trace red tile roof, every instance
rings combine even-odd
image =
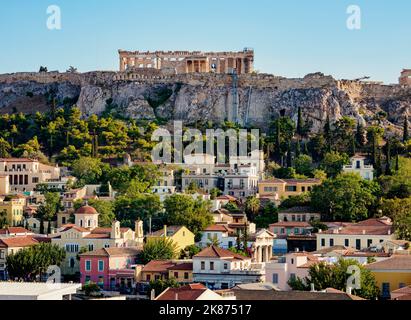
[[[173,266],[168,268],[168,270],[181,270],[192,271],[193,269],[193,263],[191,262],[186,262],[182,263],[178,263]]]
[[[367,269],[372,270],[378,271],[379,270],[400,270],[403,272],[407,272],[411,273],[411,255],[394,255],[390,258],[385,260],[372,263],[365,266]]]
[[[179,288],[168,288],[162,293],[158,296],[156,300],[164,301],[179,300],[183,300],[190,301],[197,300],[204,292],[208,290],[206,287],[200,284],[190,284],[192,285],[183,286]]]
[[[13,237],[9,238],[4,238],[0,239],[0,247],[26,247],[35,245],[39,243],[40,242],[36,240],[32,237]]]
[[[8,228],[0,229],[0,234],[12,234],[25,233],[32,234],[32,232],[22,227],[6,227]]]
[[[220,248],[212,245],[212,246],[208,247],[204,249],[196,255],[193,257],[216,258],[231,259],[244,260],[249,259],[249,258],[232,252],[232,251]]]
[[[94,229],[90,232],[93,234],[98,234],[111,233],[111,228],[107,228],[99,227]],[[123,233],[127,232],[131,230],[130,228],[126,228],[124,227],[119,230]]]
[[[138,247],[111,247],[109,248],[103,248],[81,254],[79,255],[82,257],[103,256],[105,257],[116,256],[136,256],[141,252],[142,248]]]
[[[225,225],[221,225],[215,224],[210,226],[203,230],[206,231],[223,232],[229,232],[233,231]]]
[[[142,272],[168,272],[168,270],[169,268],[174,266],[176,264],[170,260],[153,260],[146,264],[142,270]]]
[[[393,233],[393,228],[391,220],[387,218],[383,217],[384,218],[373,218],[369,219],[356,223],[352,224],[348,224],[344,227],[340,229],[336,230],[336,229],[331,230],[323,231],[323,233],[328,234],[332,234],[355,235],[389,235]]]
[[[63,230],[62,228],[61,232],[69,231],[67,230],[74,229],[80,232],[89,232],[91,231],[85,228],[81,227],[80,227],[74,224],[67,224],[62,226]]]

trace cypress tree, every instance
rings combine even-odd
[[[243,241],[243,251],[246,252],[247,252],[248,245],[247,241],[248,243],[248,234],[247,229],[247,225],[245,222],[244,226]]]
[[[47,234],[51,234],[51,222],[49,219],[48,221]]]
[[[301,152],[301,147],[300,142],[298,139],[296,143],[296,147],[295,154],[296,158],[300,156]]]
[[[349,153],[350,156],[354,156],[356,152],[356,142],[353,136],[350,140]]]
[[[355,137],[356,143],[358,147],[363,147],[365,144],[366,143],[365,138],[365,134],[363,126],[359,123],[361,122],[357,122],[356,136]]]
[[[376,167],[377,176],[380,176],[382,173],[382,166],[381,151],[379,147],[376,151],[377,152]]]
[[[403,131],[403,141],[404,143],[409,140],[409,136],[408,123],[408,117],[406,116],[404,120]]]
[[[39,232],[40,234],[44,234],[44,220],[42,217],[40,220],[40,228]]]
[[[385,175],[390,175],[392,174],[391,167],[391,149],[390,142],[388,139],[386,146],[386,160]]]
[[[373,132],[371,137],[372,141],[372,153],[371,151],[372,162],[373,166],[377,167],[377,147],[376,138],[376,134]]]
[[[291,142],[288,143],[287,158],[287,166],[288,168],[292,167],[292,157]]]
[[[304,154],[309,155],[310,154],[308,148],[308,143],[306,140],[304,143]]]
[[[303,128],[304,124],[303,123],[302,112],[301,107],[298,107],[298,111],[297,128],[297,134],[301,136],[303,135]]]
[[[275,156],[278,162],[281,158],[281,134],[280,125],[280,121],[279,117],[276,121],[275,146]]]

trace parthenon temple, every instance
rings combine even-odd
[[[235,52],[227,52],[175,51],[159,51],[151,52],[133,51],[135,52],[119,50],[120,71],[132,70],[133,69],[152,68],[161,70],[168,69],[178,74],[187,73],[232,73],[234,69],[237,74],[245,74],[253,72],[254,56],[254,50],[246,47],[243,51]]]

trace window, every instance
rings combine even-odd
[[[349,247],[349,239],[345,239],[344,241],[344,245],[347,247]]]
[[[294,264],[294,259],[292,257],[291,262],[291,264]]]
[[[356,249],[359,250],[361,249],[361,239],[356,239]]]
[[[372,244],[372,239],[367,239],[367,247],[369,248]]]
[[[334,239],[330,238],[332,239],[329,239],[329,245],[330,247],[334,246]]]
[[[85,263],[85,270],[87,271],[91,271],[91,261],[90,260],[86,260]]]
[[[174,272],[174,278],[176,278],[177,279],[179,275],[178,276],[178,272]]]
[[[155,275],[154,279],[156,280],[156,281],[160,279],[160,275]]]
[[[90,276],[85,276],[85,282],[86,284],[90,283],[90,279],[91,281]]]
[[[356,169],[360,169],[361,167],[361,163],[358,159],[358,161],[356,161]]]
[[[294,228],[294,234],[297,234],[295,235],[299,234],[299,228]]]
[[[228,268],[228,264],[226,263],[224,263],[224,270],[227,270]]]
[[[75,262],[74,258],[70,258],[69,262],[69,266],[70,268],[74,268],[75,264]]]
[[[99,260],[98,263],[98,271],[104,271],[104,261],[103,260]]]
[[[184,279],[187,280],[189,279],[189,273],[188,272],[184,272]]]
[[[296,279],[296,275],[293,273],[291,273],[290,276],[290,280],[295,280]]]
[[[324,247],[325,245],[325,239],[321,239],[321,246]]]
[[[302,186],[301,189],[302,192],[305,192],[305,186]]]
[[[296,192],[297,190],[297,186],[286,186],[285,189],[286,192]]]
[[[32,183],[38,183],[39,182],[39,178],[37,177],[33,177],[32,179]]]
[[[382,297],[387,298],[391,297],[390,296],[390,283],[382,283]]]
[[[274,284],[278,284],[278,274],[276,273],[275,272],[272,276],[272,283]]]
[[[4,259],[5,256],[4,251],[5,250],[0,250],[0,259]]]
[[[214,262],[210,262],[210,270],[214,270]]]
[[[151,279],[151,276],[152,275],[148,274],[146,276],[146,280],[148,283]]]
[[[93,251],[94,249],[94,245],[93,244],[89,244],[88,247],[88,251]]]
[[[201,270],[205,270],[205,262],[203,261],[201,261]]]

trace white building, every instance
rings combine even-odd
[[[344,165],[343,167],[343,171],[349,173],[355,173],[359,174],[362,178],[369,181],[373,180],[373,174],[374,170],[372,165],[367,165],[365,164],[365,160],[366,158],[362,156],[355,156],[351,158],[351,164],[349,165]]]
[[[213,246],[211,246],[204,249],[199,253],[193,257],[193,281],[205,284],[209,289],[226,289],[231,288],[239,284],[259,282],[263,282],[265,278],[264,264],[258,264],[252,263],[252,258],[236,254],[228,250]]]
[[[69,300],[71,299],[71,295],[76,294],[77,290],[80,290],[82,285],[78,283],[39,283],[17,282],[0,282],[0,300],[61,300],[65,299]]]
[[[342,246],[354,248],[360,250],[378,246],[378,245],[387,241],[396,239],[391,219],[386,217],[380,218],[373,218],[343,227],[325,231],[321,231],[316,234],[317,238],[317,250],[335,246]]]
[[[230,229],[228,225],[216,224],[208,227],[203,231],[201,240],[199,243],[200,247],[204,248],[213,243],[218,243],[219,247],[226,249],[233,247],[236,245],[237,238],[234,233],[234,230]]]

